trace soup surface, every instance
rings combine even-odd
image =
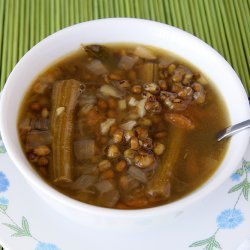
[[[228,125],[227,113],[223,103],[213,84],[206,79],[202,73],[182,59],[174,55],[158,49],[133,44],[83,45],[78,51],[61,59],[49,67],[37,77],[23,100],[18,125],[21,144],[28,160],[43,179],[59,191],[77,200],[99,206],[122,209],[134,209],[152,207],[171,202],[183,197],[203,184],[214,172],[224,157],[229,141],[215,142],[215,133]]]

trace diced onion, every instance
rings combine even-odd
[[[131,106],[136,106],[138,109],[138,115],[142,118],[146,113],[145,107],[146,99],[143,99],[139,101],[137,100],[133,97],[131,97],[128,103],[130,107]]]
[[[120,110],[124,110],[128,107],[127,106],[126,100],[122,100],[118,101],[118,106]]]
[[[96,97],[92,95],[90,95],[84,94],[86,95],[82,95],[79,99],[78,102],[80,107],[84,106],[86,104],[95,104],[96,102]]]
[[[146,48],[141,46],[137,46],[135,49],[134,54],[142,58],[152,60],[156,59],[156,57],[150,50]]]
[[[88,113],[94,106],[94,104],[90,104],[86,103],[80,110],[78,114],[80,115],[84,115]]]
[[[128,171],[129,174],[134,178],[139,181],[143,183],[146,183],[147,181],[146,173],[142,172],[144,171],[134,166],[131,166]]]
[[[82,164],[78,164],[75,166],[74,167],[74,171],[76,176],[87,175],[96,175],[99,171],[97,165],[98,164],[88,163],[84,163]]]
[[[106,85],[102,85],[100,89],[100,91],[103,95],[108,96],[112,96],[117,98],[121,98],[121,97],[123,94],[118,91],[118,90],[113,87],[109,85],[105,84]]]
[[[98,177],[97,176],[89,175],[84,175],[80,176],[73,184],[72,182],[71,188],[75,190],[81,190],[83,191],[89,188],[95,184],[98,179]]]
[[[25,147],[27,150],[32,149],[38,146],[43,145],[49,145],[51,142],[51,134],[47,131],[46,131],[33,130],[28,133],[27,134]]]
[[[138,61],[138,57],[134,57],[125,55],[123,56],[122,56],[118,64],[118,67],[121,69],[125,70],[129,70],[133,68],[134,64]]]
[[[74,143],[74,150],[75,156],[77,160],[81,161],[85,159],[89,159],[93,157],[95,154],[96,149],[95,142],[94,140],[90,139],[84,139],[86,140],[76,141]]]
[[[113,190],[114,188],[113,184],[108,180],[104,180],[100,182],[95,185],[96,189],[101,193],[103,193]]]
[[[120,129],[121,128],[125,130],[132,130],[133,128],[137,123],[136,121],[132,120],[130,121],[129,121],[120,125]]]
[[[128,106],[136,106],[138,101],[133,97],[132,96],[129,100],[128,104],[130,105]]]
[[[107,134],[111,126],[115,123],[116,119],[110,118],[108,119],[104,122],[100,124],[101,135],[102,134],[104,135]]]
[[[103,193],[99,196],[99,199],[98,199],[101,204],[106,207],[114,207],[115,205],[118,201],[120,197],[120,195],[118,191],[119,190],[111,190],[111,191]]]
[[[137,106],[138,108],[138,113],[141,118],[144,117],[144,116],[146,113],[145,107],[146,99],[141,99],[143,100],[139,101]]]
[[[94,74],[99,76],[100,75],[107,74],[108,72],[108,71],[104,65],[100,60],[95,59],[91,61],[87,66],[88,69]]]

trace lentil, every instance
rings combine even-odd
[[[44,146],[37,146],[34,150],[34,154],[38,155],[39,156],[45,156],[49,154],[50,154],[50,150],[48,146],[42,145]]]
[[[108,147],[107,157],[108,156],[110,158],[116,158],[120,156],[120,152],[118,147],[116,145],[112,145]]]

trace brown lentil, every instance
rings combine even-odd
[[[142,91],[142,86],[140,85],[134,85],[133,87],[132,85],[131,91],[136,94],[140,94]]]
[[[122,129],[116,129],[114,133],[113,134],[113,142],[116,143],[120,143],[123,139],[123,135],[124,133]]]
[[[118,105],[118,104],[116,100],[114,98],[110,97],[109,99],[108,97],[107,103],[108,101],[108,105],[110,109],[116,109]]]
[[[123,175],[124,176],[121,176],[119,180],[119,184],[120,188],[124,190],[128,189],[128,183],[129,185],[127,176]]]
[[[160,155],[164,152],[165,148],[164,144],[160,143],[159,144],[158,142],[154,144],[154,149],[153,150],[155,154],[159,156]]]
[[[115,169],[117,172],[121,172],[125,169],[127,164],[125,160],[122,160],[120,161],[116,164]]]
[[[123,154],[124,154],[124,158],[130,163],[134,160],[136,153],[136,151],[131,149],[126,149]]]
[[[101,144],[106,144],[108,141],[108,137],[102,136],[100,139]]]
[[[144,84],[144,88],[146,92],[147,91],[153,94],[158,94],[160,90],[160,88],[156,83],[150,82],[152,83],[148,83]]]
[[[172,81],[175,82],[181,82],[183,78],[183,74],[181,74],[178,72],[179,73],[175,73],[172,77]]]
[[[123,76],[120,74],[118,73],[120,72],[115,72],[117,73],[113,73],[109,74],[109,78],[112,80],[122,80]]]
[[[110,128],[110,135],[113,135],[118,128],[118,125],[117,124],[113,124]]]
[[[115,178],[114,177],[115,174],[114,171],[111,169],[107,170],[105,172],[101,173],[100,178],[100,180],[109,179]]]
[[[107,115],[109,118],[116,118],[117,116],[117,114],[115,110],[108,110]]]
[[[39,160],[38,159],[37,155],[33,154],[35,153],[30,152],[30,154],[29,152],[27,156],[30,162],[35,163]]]
[[[161,71],[160,69],[159,75],[161,79],[167,79],[167,78],[169,74],[167,70],[166,69],[162,69]]]
[[[110,145],[108,148],[107,156],[110,158],[116,158],[120,156],[120,152],[118,146],[116,145]]]
[[[205,102],[205,95],[203,91],[199,91],[201,92],[195,92],[193,95],[194,100],[198,103],[201,104]]]
[[[41,146],[37,146],[34,150],[34,154],[38,155],[39,156],[45,156],[49,154],[50,154],[50,150],[48,146],[43,145]]]
[[[196,82],[192,84],[192,87],[194,91],[198,92],[203,91],[203,86],[199,83]]]
[[[156,96],[149,92],[145,91],[142,93],[142,96],[147,99],[147,101],[152,102],[156,101]]]
[[[30,109],[33,111],[40,111],[41,109],[41,105],[37,102],[32,102],[30,105]]]
[[[168,72],[169,74],[173,74],[176,68],[176,65],[174,64],[170,64],[168,67]]]
[[[135,131],[138,136],[139,139],[144,139],[148,137],[148,130],[145,128],[141,127],[137,127]]]
[[[110,166],[112,166],[110,161],[108,160],[102,160],[98,165],[98,167],[100,171],[101,172],[105,171],[110,168],[112,167]]]
[[[151,119],[144,117],[145,118],[141,118],[139,121],[139,123],[142,127],[143,126],[149,127],[152,126],[152,122]]]
[[[44,166],[48,165],[49,161],[48,158],[44,157],[40,157],[38,160],[38,162],[37,162],[39,166]]]
[[[135,131],[131,130],[127,130],[126,132],[125,130],[124,137],[126,141],[128,141],[132,138],[131,137],[135,136]]]
[[[193,74],[189,73],[187,75],[186,73],[182,82],[184,85],[189,85],[191,82],[193,78]]]
[[[121,80],[119,83],[119,86],[124,89],[126,89],[130,88],[130,84],[129,81],[125,80]]]
[[[151,150],[153,147],[153,142],[151,138],[144,138],[146,139],[142,139],[140,142],[140,145],[146,150]]]
[[[181,83],[180,82],[177,82],[173,83],[173,84],[171,88],[171,91],[175,93],[177,93],[181,91],[183,87]]]
[[[134,136],[132,137],[131,138],[130,143],[130,147],[132,150],[136,150],[140,147],[138,138]]]
[[[105,100],[99,99],[97,103],[98,107],[102,110],[107,110],[108,106],[107,102]]]
[[[153,102],[146,102],[145,104],[145,108],[146,110],[151,112],[154,113],[161,113],[162,109],[162,108],[161,104],[157,101]]]
[[[161,90],[167,90],[167,88],[168,86],[166,81],[164,80],[159,80],[158,84]]]
[[[47,118],[49,116],[49,112],[47,108],[43,108],[41,112],[41,116],[44,118]]]
[[[153,155],[138,155],[136,156],[135,157],[135,162],[136,166],[140,167],[141,168],[146,168],[153,164],[154,160],[155,160]]]

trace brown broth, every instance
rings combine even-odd
[[[212,82],[207,78],[194,66],[177,56],[162,50],[150,47],[144,47],[155,55],[156,59],[144,59],[133,55],[136,44],[111,44],[106,46],[107,51],[111,51],[111,56],[105,52],[94,59],[82,49],[64,57],[51,65],[36,78],[24,98],[19,113],[18,128],[23,151],[34,168],[47,183],[59,191],[73,198],[93,205],[123,209],[134,209],[152,207],[172,202],[185,196],[204,184],[215,171],[223,159],[228,145],[228,140],[217,142],[214,137],[215,133],[229,124],[227,111],[222,99]],[[57,182],[51,173],[53,153],[51,138],[51,113],[53,108],[52,101],[52,90],[58,80],[74,79],[83,83],[86,89],[79,94],[74,112],[74,118],[72,140],[70,152],[73,159],[70,169],[72,176],[71,181],[65,182]],[[134,97],[138,101],[143,100],[142,94],[132,93],[132,87],[137,84],[137,89],[145,89],[144,83],[154,82],[162,89],[150,92],[156,98],[161,110],[156,107],[150,108],[153,102],[148,99],[144,107],[149,107],[144,116],[138,118],[138,106],[129,106],[130,97]],[[121,124],[132,120],[136,122],[133,146],[139,143],[138,149],[134,149],[138,157],[131,160],[124,156],[124,151],[132,146],[131,141],[126,142],[124,135],[125,130],[121,129],[123,134],[122,141],[115,144],[112,138]],[[156,172],[163,167],[162,158],[175,162],[164,179],[164,193],[149,193],[151,183]],[[73,150],[76,141],[87,143],[86,140],[95,140],[94,156],[90,158],[85,157]],[[175,130],[182,131],[181,142],[176,151],[169,154],[178,153],[177,161],[172,160],[175,156],[166,158],[172,140],[171,133]],[[177,114],[178,118],[187,118],[195,128],[180,128],[176,127],[176,120],[172,123],[164,118],[165,114]],[[109,73],[97,75],[89,69],[90,62],[101,59]],[[124,54],[137,60],[132,68],[128,70],[120,70],[117,65]],[[99,91],[103,85],[108,85],[125,95],[119,98],[106,96]],[[116,130],[115,125],[111,126],[107,134],[103,135],[100,130],[101,123],[115,118]],[[117,158],[108,158],[107,153],[111,145],[116,145],[121,153]],[[174,99],[160,99],[160,93],[165,92],[166,84],[168,91],[175,95]],[[139,136],[137,127],[146,128],[148,135],[145,139]],[[99,163],[103,160],[107,160],[113,165],[104,171]],[[145,167],[140,167],[145,156],[153,159],[152,163]],[[127,170],[132,166],[135,171],[139,171],[139,177],[135,178]],[[162,154],[156,155],[156,143],[165,148]],[[93,104],[81,104],[91,97],[95,97],[97,101]],[[126,109],[121,111],[119,104],[120,100],[126,100]],[[183,89],[187,91],[193,91],[189,97],[180,95]],[[84,176],[83,189],[79,188],[79,176]],[[180,69],[186,71],[180,80],[176,72]],[[148,73],[153,63],[156,68],[153,74]],[[192,74],[190,82],[184,80],[187,74]],[[149,66],[147,72],[142,69],[146,63]],[[169,64],[178,66],[171,71]],[[150,149],[150,139],[152,139],[154,148]],[[152,126],[147,126],[142,122],[150,122]],[[179,101],[186,108],[179,108]],[[93,183],[88,187],[84,187],[87,182]],[[116,86],[124,84],[122,90]],[[144,80],[152,76],[152,81]],[[57,113],[66,112],[65,108]],[[166,137],[158,138],[165,133]],[[199,84],[194,88],[194,82]],[[64,130],[61,137],[63,142]],[[104,193],[103,188],[109,190]]]

